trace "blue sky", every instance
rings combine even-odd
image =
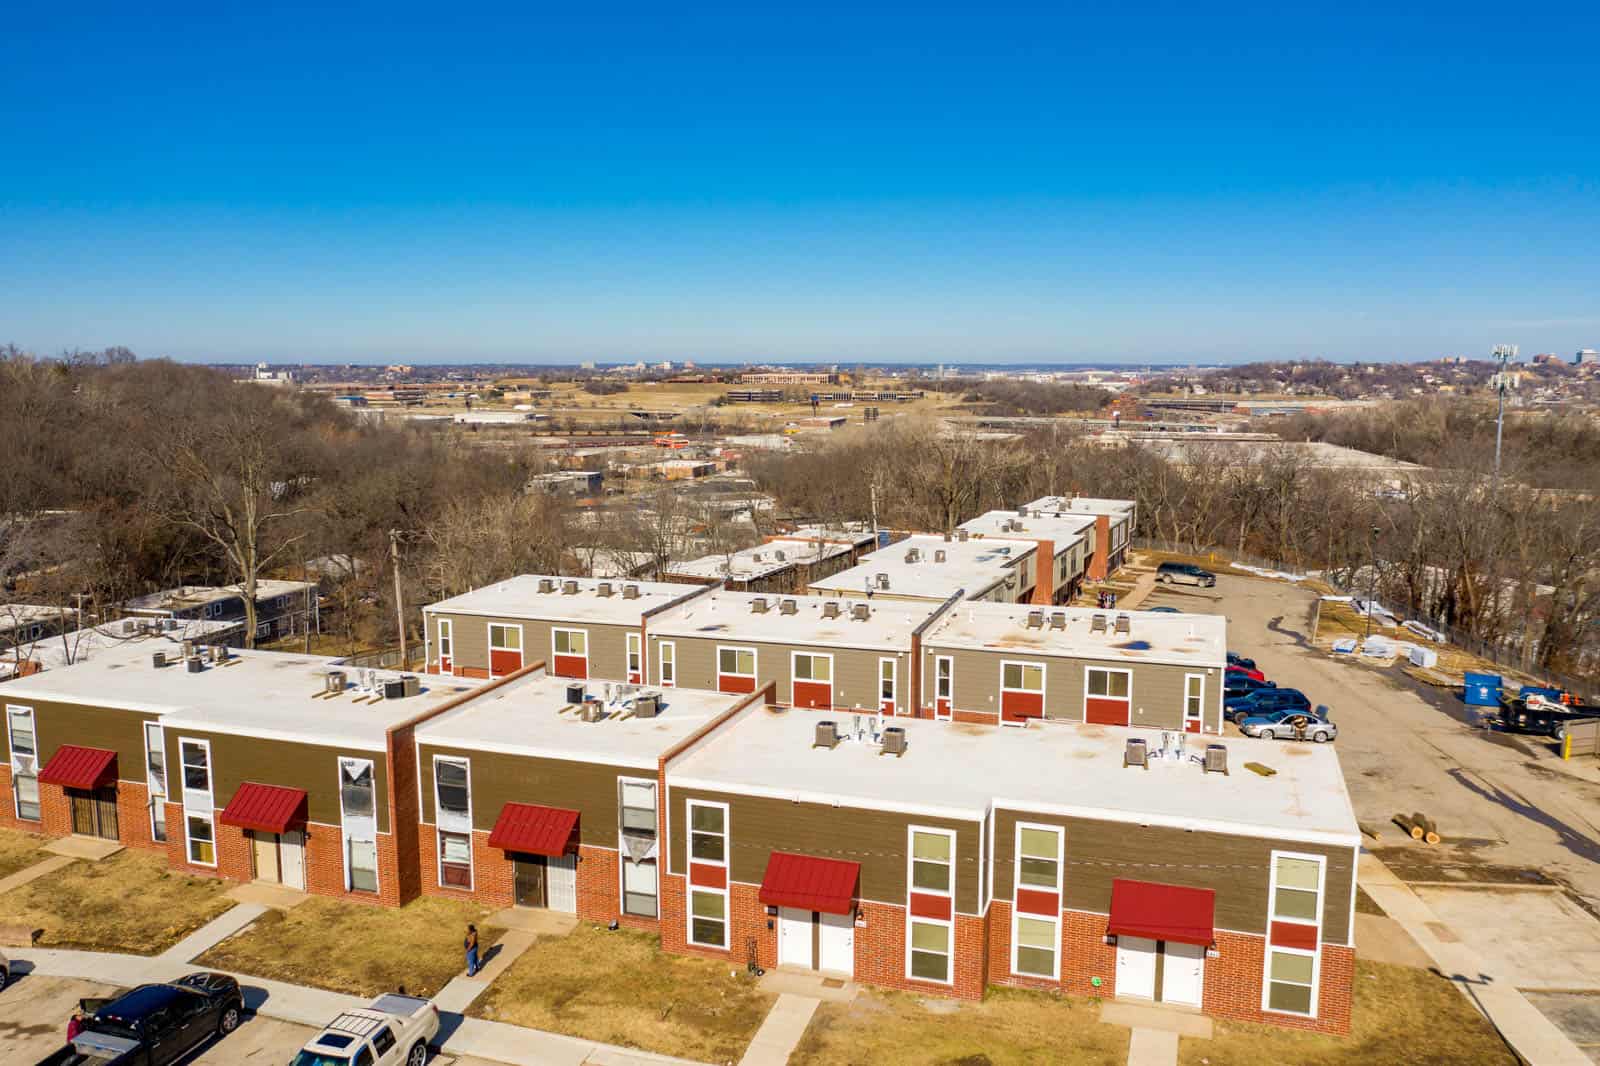
[[[794,7],[790,13],[654,4],[578,18],[564,8],[376,5],[148,7],[24,3],[9,9],[0,55],[0,338],[41,352],[124,343],[142,354],[201,360],[563,361],[644,357],[717,360],[1204,361],[1289,357],[1428,358],[1518,342],[1526,353],[1600,347],[1600,18],[1596,5],[1329,9],[1141,7],[1137,16],[1107,16],[1103,7]]]

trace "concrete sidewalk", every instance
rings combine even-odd
[[[1132,1029],[1126,1066],[1176,1066],[1179,1047],[1179,1034],[1169,1030],[1140,1027]]]
[[[1478,954],[1461,942],[1424,901],[1375,857],[1363,852],[1358,865],[1358,884],[1390,917],[1400,924],[1447,978],[1457,985],[1517,1052],[1533,1066],[1593,1066],[1593,1061],[1506,979],[1497,979]]]
[[[785,992],[779,995],[742,1058],[739,1066],[784,1066],[803,1035],[820,1003],[820,999]]]
[[[260,917],[268,908],[259,904],[247,903],[238,903],[158,956],[158,961],[186,963],[202,954],[217,944],[240,931]]]

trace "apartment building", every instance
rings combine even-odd
[[[1103,580],[1123,565],[1132,536],[1137,524],[1137,501],[1073,496],[1045,496],[1018,509],[1031,515],[1048,516],[1063,516],[1086,515],[1095,519],[1095,535],[1092,554],[1087,567],[1087,579],[1097,581]]]
[[[1035,582],[1038,543],[1032,540],[969,537],[964,540],[956,535],[914,534],[862,557],[856,566],[810,584],[809,589],[814,595],[868,597],[874,600],[912,600],[942,602],[958,594],[964,599],[1015,602],[1030,594]]]
[[[242,586],[183,586],[131,599],[121,606],[125,616],[161,619],[243,622],[247,619]],[[270,579],[260,579],[256,589],[256,640],[261,641],[297,633],[320,632],[320,611],[317,585],[313,582]]]
[[[959,603],[940,613],[919,636],[923,716],[969,722],[1016,724],[1040,718],[1088,724],[1220,733],[1226,653],[1226,620],[1223,616],[984,603]]]
[[[647,644],[650,683],[746,694],[772,685],[775,703],[815,709],[837,709],[890,715],[908,714],[918,705],[916,664],[919,634],[931,622],[940,606],[923,601],[830,597],[784,597],[716,590],[665,612],[651,623]]]
[[[773,593],[804,593],[810,584],[844,570],[853,564],[854,553],[849,543],[787,539],[772,540],[750,548],[670,563],[660,571],[660,579],[667,582],[704,585],[719,585],[737,591]]]
[[[1093,516],[1037,513],[1021,508],[1015,511],[991,511],[963,523],[956,531],[957,538],[968,537],[1013,539],[1030,538],[1037,542],[1034,586],[1024,594],[1025,602],[1043,605],[1068,604],[1081,586],[1094,552],[1096,520]]]
[[[1224,771],[1252,745],[1243,740],[1184,751],[1180,733],[1102,731],[1049,722],[1021,730],[955,730],[927,721],[898,721],[878,734],[818,715],[753,708],[742,712],[668,763],[660,928],[664,950],[815,971],[917,993],[979,999],[989,985],[1006,985],[1200,1009],[1218,1016],[1337,1033],[1348,1031],[1353,970],[1353,905],[1360,836],[1335,754],[1328,748],[1297,749],[1295,758],[1273,759],[1274,776]],[[1141,741],[1140,759],[1130,764],[1128,740]]]
[[[648,620],[666,609],[704,592],[704,588],[682,584],[536,575],[521,575],[423,608],[426,671],[433,673],[490,679],[507,676],[536,661],[547,661],[553,674],[580,679],[591,678],[637,683],[643,680],[643,646]]]

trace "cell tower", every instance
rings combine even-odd
[[[1518,345],[1497,345],[1491,353],[1499,365],[1495,377],[1495,387],[1497,395],[1497,417],[1494,473],[1497,481],[1501,471],[1504,402],[1507,389],[1510,385],[1511,379],[1507,369],[1509,362],[1517,358],[1519,353]]]

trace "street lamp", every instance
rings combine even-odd
[[[1366,612],[1366,624],[1364,638],[1370,637],[1373,613],[1375,608],[1375,588],[1377,572],[1376,561],[1376,542],[1381,528],[1375,524],[1371,529],[1371,539],[1369,543],[1369,594]]]

